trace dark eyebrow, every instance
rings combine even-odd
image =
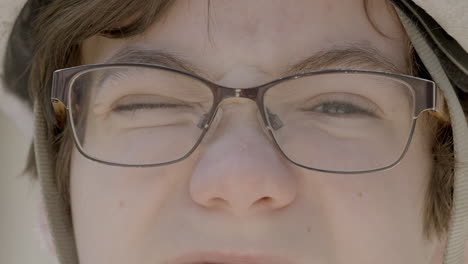
[[[378,50],[368,45],[351,44],[346,46],[334,47],[316,53],[311,56],[292,65],[287,65],[283,70],[280,77],[288,76],[310,71],[326,69],[359,69],[378,70],[397,73],[407,74],[406,71],[400,69]],[[171,52],[160,50],[147,49],[134,46],[129,46],[120,50],[107,60],[106,63],[136,63],[155,64],[172,68],[205,77],[210,76],[210,74],[197,67],[192,63],[181,56]]]

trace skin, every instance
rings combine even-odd
[[[403,160],[394,168],[377,172],[351,175],[329,174],[299,168],[283,158],[263,131],[257,119],[255,106],[250,100],[227,100],[223,106],[223,120],[212,137],[204,142],[188,159],[168,166],[144,168],[129,168],[108,166],[86,159],[74,148],[71,165],[71,190],[72,212],[80,263],[165,263],[182,254],[200,251],[277,256],[287,258],[298,264],[330,263],[442,263],[443,242],[424,239],[422,230],[424,195],[431,172],[430,140],[419,121],[409,149]],[[303,0],[292,3],[284,1],[212,1],[210,37],[213,41],[209,42],[206,28],[207,16],[206,1],[177,2],[162,22],[154,25],[141,35],[125,40],[108,39],[96,36],[86,40],[82,48],[83,64],[102,63],[123,47],[135,44],[181,54],[206,73],[205,77],[216,83],[232,87],[250,87],[276,79],[285,65],[292,64],[330,46],[364,42],[378,50],[402,71],[406,69],[406,35],[383,1],[373,1],[371,13],[380,30],[392,37],[388,39],[377,32],[366,17],[360,1]]]

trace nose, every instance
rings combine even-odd
[[[246,111],[249,107],[239,106],[223,109],[223,116],[213,135],[205,143],[193,172],[190,182],[190,194],[193,200],[199,205],[210,209],[225,210],[236,215],[245,215],[261,211],[275,210],[288,206],[296,198],[297,186],[296,179],[291,172],[286,160],[279,153],[263,131],[254,114],[255,110]]]

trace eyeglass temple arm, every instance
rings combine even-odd
[[[51,101],[53,110],[55,114],[56,127],[62,131],[64,129],[66,122],[66,116],[67,108],[66,106],[67,102],[65,94],[67,95],[68,89],[64,89],[69,80],[78,69],[70,70],[62,69],[54,72],[52,80],[52,89],[51,94],[52,96]]]

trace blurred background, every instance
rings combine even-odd
[[[27,124],[20,130],[18,124],[31,122],[28,120],[16,120],[17,124],[3,112],[0,110],[0,264],[20,264],[27,263],[46,264],[57,263],[41,241],[39,234],[38,200],[39,196],[38,185],[30,180],[30,176],[22,175],[31,141],[32,131],[24,131],[25,127],[31,127],[31,124]],[[0,0],[0,63],[3,63],[6,38],[12,26],[12,22],[19,12],[25,0]],[[2,73],[0,67],[0,78]],[[11,111],[8,116],[12,115]]]

